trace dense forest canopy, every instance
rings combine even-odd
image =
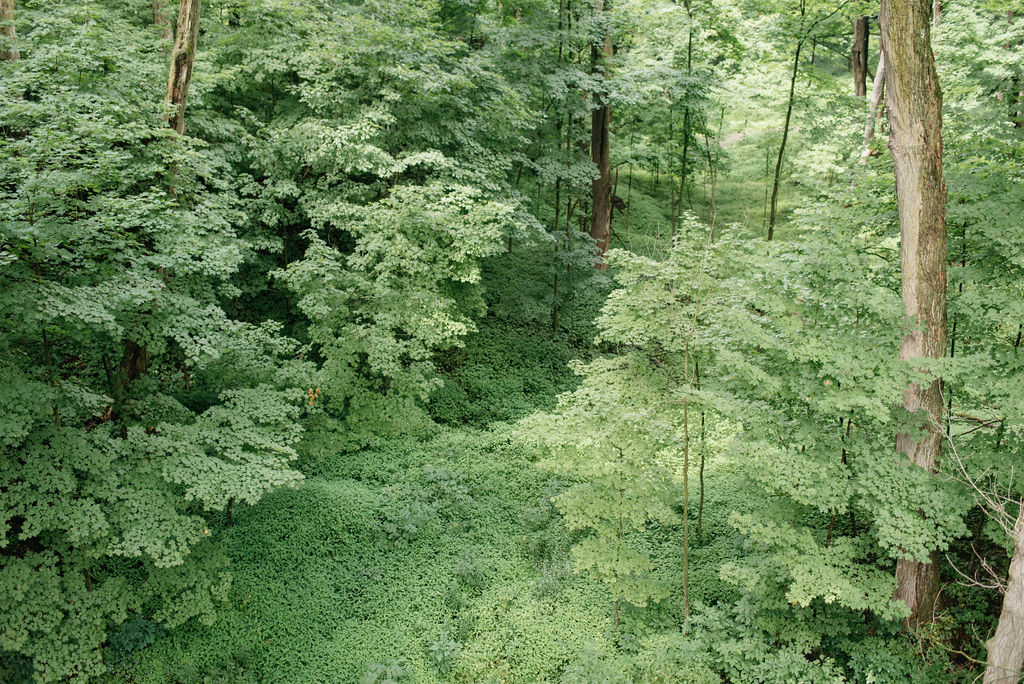
[[[1024,657],[1024,6],[1017,0],[97,0],[87,2],[0,1],[0,681],[217,682],[1020,682]]]

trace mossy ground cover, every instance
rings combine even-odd
[[[668,601],[645,609],[624,607],[619,628],[614,628],[612,607],[605,587],[573,572],[569,548],[573,541],[549,499],[563,486],[535,466],[536,455],[515,443],[505,425],[485,430],[442,428],[422,439],[408,438],[353,453],[342,452],[306,465],[313,474],[300,488],[276,492],[256,508],[236,512],[234,526],[214,530],[232,561],[231,600],[213,627],[191,626],[167,633],[154,644],[133,654],[121,678],[139,682],[336,682],[387,681],[430,682],[556,682],[587,653],[611,653],[633,642],[633,650],[679,623],[681,607]],[[696,601],[712,602],[729,597],[729,590],[717,579],[717,563],[741,549],[721,513],[738,493],[728,467],[711,465],[707,478],[714,481],[706,505],[706,540],[694,548],[692,584]],[[678,585],[681,561],[675,529],[651,536],[662,580]]]

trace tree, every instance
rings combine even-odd
[[[883,0],[880,17],[882,44],[886,57],[887,106],[890,133],[889,146],[894,164],[901,244],[902,297],[909,321],[898,357],[921,366],[923,361],[946,356],[946,189],[942,166],[942,99],[930,38],[930,6],[928,0]],[[909,419],[896,436],[896,450],[905,453],[911,465],[933,473],[941,450],[943,410],[941,378],[926,369],[905,391],[903,405]],[[897,560],[897,597],[911,609],[908,625],[931,621],[939,587],[937,556],[933,551],[930,557],[902,557]]]
[[[160,31],[160,38],[170,41],[173,37],[170,22],[164,12],[163,4],[163,0],[152,0],[153,23]]]
[[[868,61],[868,54],[869,34],[868,17],[858,17],[853,21],[854,29],[852,42],[851,59],[853,69],[854,89],[855,96],[860,97],[866,96],[866,84]]]
[[[866,119],[860,163],[864,164],[871,155],[870,143],[874,139],[875,131],[882,114],[883,100],[885,85],[885,51],[880,49],[878,62],[874,79],[869,109]]]
[[[799,72],[801,53],[806,42],[816,38],[823,25],[837,16],[848,4],[849,0],[843,0],[837,5],[833,3],[823,3],[819,0],[798,0],[798,2],[789,2],[785,4],[787,11],[783,29],[795,43],[785,118],[774,171],[770,205],[767,239],[772,241],[777,217],[777,206],[784,156],[789,135],[795,99],[796,85]]]
[[[211,624],[231,585],[225,557],[214,541],[220,514],[234,502],[252,504],[273,488],[298,484],[303,476],[292,468],[310,368],[275,321],[246,323],[226,314],[227,301],[238,291],[232,282],[257,248],[240,234],[248,223],[235,176],[221,154],[168,131],[159,106],[167,66],[153,56],[151,27],[121,3],[75,4],[24,11],[23,58],[0,64],[0,311],[0,444],[0,602],[5,608],[0,627],[4,674],[11,659],[24,664],[40,682],[102,675],[106,637],[128,618],[174,626],[195,618]],[[127,348],[135,378],[119,377],[118,359]],[[176,168],[176,195],[166,190],[169,167]]]
[[[598,253],[602,256],[607,252],[610,243],[612,186],[610,156],[610,131],[611,111],[607,92],[597,96],[597,107],[592,111],[591,134],[591,155],[599,173],[592,183],[592,214],[590,234],[597,244]],[[595,66],[601,63],[607,78],[608,60],[612,58],[613,50],[610,27],[605,26],[601,50],[596,45],[592,45],[592,62]],[[599,11],[607,17],[609,11],[608,0],[595,0],[595,12]],[[606,264],[602,261],[597,264],[598,268],[607,268]]]
[[[184,134],[185,128],[184,114],[188,92],[191,81],[198,35],[201,0],[180,0],[175,41],[172,53],[164,105],[169,109],[173,107],[173,112],[167,115],[170,127],[180,134]]]
[[[16,32],[14,23],[15,17],[15,7],[14,0],[0,0],[0,39],[5,44],[0,52],[0,60],[7,61],[11,61],[18,60],[20,56],[19,50],[14,43],[16,39]]]
[[[1013,556],[1009,570],[1009,575],[997,629],[986,645],[988,654],[983,684],[1012,683],[1019,681],[1024,667],[1024,502],[1018,502],[1020,511],[1012,528],[1012,537],[1014,544]]]
[[[553,499],[570,529],[584,532],[572,551],[577,572],[586,572],[605,583],[611,592],[614,624],[618,629],[622,600],[639,607],[664,599],[668,593],[662,573],[645,546],[643,533],[651,523],[674,527],[680,521],[672,506],[674,492],[670,474],[664,463],[681,449],[681,431],[660,416],[653,421],[647,400],[669,390],[663,379],[649,376],[650,365],[636,356],[601,359],[576,370],[587,377],[579,389],[561,396],[555,413],[533,415],[524,424],[524,439],[541,445],[548,456],[540,466],[568,480],[571,486]]]

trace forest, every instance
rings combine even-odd
[[[477,684],[1019,683],[1024,658],[1024,0],[0,0],[0,682]]]

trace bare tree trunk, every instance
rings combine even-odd
[[[174,111],[168,118],[168,125],[181,135],[185,132],[184,112],[193,69],[198,34],[201,0],[180,0],[175,43],[172,51],[165,102],[168,108],[174,107]]]
[[[934,28],[939,28],[942,18],[943,11],[942,4],[942,0],[933,0],[932,9],[932,19]]]
[[[20,57],[20,52],[13,44],[16,38],[16,32],[14,23],[15,17],[15,9],[14,0],[0,0],[0,30],[0,34],[3,38],[5,43],[9,43],[9,47],[0,52],[0,60],[5,61],[17,61]]]
[[[686,188],[687,162],[691,132],[691,114],[689,106],[686,106],[684,111],[683,134],[684,140],[680,171],[680,179],[678,196],[673,213],[672,233],[674,234],[682,213],[683,195]],[[687,77],[689,78],[692,72],[692,15],[690,11],[689,0],[686,0],[686,8],[688,13],[690,24],[688,31],[687,56]]]
[[[1014,528],[1014,554],[1010,565],[1008,583],[999,620],[995,634],[987,643],[988,655],[983,684],[1015,684],[1020,680],[1024,663],[1024,506],[1022,506]]]
[[[881,118],[883,105],[883,97],[885,86],[886,59],[884,50],[880,50],[878,65],[873,84],[872,94],[870,100],[870,106],[865,127],[863,147],[860,160],[860,164],[865,164],[871,155],[870,148],[870,141],[874,138],[877,120]]]
[[[683,481],[683,509],[682,513],[683,525],[683,564],[682,573],[684,608],[684,619],[688,620],[690,613],[689,582],[689,543],[690,537],[689,514],[689,469],[690,443],[688,419],[688,399],[684,396],[683,404],[684,446]]]
[[[799,63],[803,40],[799,40],[797,45],[794,57],[789,96],[782,138],[777,158],[774,175],[773,187],[771,196],[767,240],[772,241],[777,214],[777,203],[782,165],[790,126],[795,94],[795,85],[798,73]]]
[[[902,295],[907,314],[916,326],[903,337],[899,359],[942,358],[946,352],[946,190],[942,166],[942,98],[930,42],[930,0],[882,0],[880,18],[882,42],[886,57],[887,102],[890,133],[889,144],[894,163],[901,242]],[[927,412],[928,423],[923,435],[901,433],[896,436],[896,450],[906,453],[911,463],[933,473],[941,450],[942,428],[941,378],[934,378],[926,388],[913,383],[904,392],[904,408],[911,413]],[[904,601],[911,611],[907,624],[914,625],[931,621],[939,587],[937,556],[934,551],[928,564],[906,557],[897,560],[895,598]]]
[[[591,150],[592,159],[597,166],[599,175],[592,183],[592,215],[590,235],[596,241],[599,254],[603,257],[609,248],[611,215],[611,175],[609,135],[611,112],[606,95],[602,95],[600,104],[592,113]],[[602,49],[599,56],[596,46],[592,48],[592,57],[595,67],[601,57],[607,62],[612,56],[611,34],[606,32]],[[607,1],[597,0],[595,10],[608,11]],[[597,264],[597,268],[607,268],[607,264],[602,260]]]
[[[152,5],[153,21],[154,25],[160,30],[160,38],[171,41],[172,37],[171,25],[169,20],[163,10],[163,0],[152,0],[151,5]]]
[[[854,28],[851,55],[854,83],[855,97],[866,97],[866,82],[868,63],[868,49],[869,33],[867,17],[861,17],[853,20]]]

